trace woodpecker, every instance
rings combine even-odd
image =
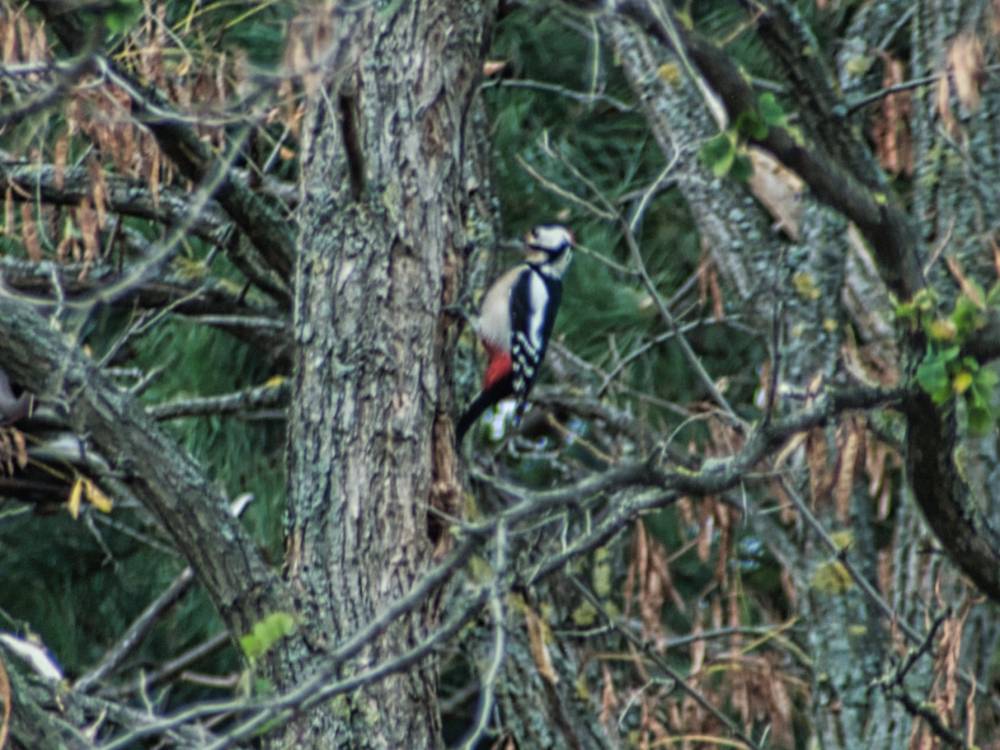
[[[481,340],[489,359],[481,391],[461,417],[456,428],[456,443],[461,444],[464,435],[487,408],[512,395],[517,399],[515,421],[520,418],[532,386],[537,376],[549,342],[562,296],[562,279],[571,261],[574,238],[570,230],[558,225],[545,225],[534,228],[526,237],[526,258],[524,262],[508,270],[496,280],[484,296],[479,316],[471,320],[472,329]]]

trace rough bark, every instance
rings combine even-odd
[[[326,72],[315,94],[306,130],[302,216],[294,321],[298,352],[289,434],[289,510],[286,573],[304,616],[299,647],[270,664],[271,676],[280,687],[308,671],[311,658],[359,628],[392,601],[404,596],[431,560],[435,540],[430,537],[428,506],[454,505],[458,497],[449,417],[450,387],[440,309],[453,301],[464,241],[466,210],[462,177],[465,123],[495,7],[490,2],[407,2],[390,14],[381,2],[336,15],[331,59],[337,67]],[[274,746],[433,748],[440,744],[435,667],[427,663],[338,702],[337,711],[292,723]],[[438,605],[431,599],[356,656],[357,666],[386,658],[415,643],[435,628]]]

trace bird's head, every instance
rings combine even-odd
[[[568,267],[571,259],[572,253],[571,249],[574,242],[574,237],[571,231],[561,225],[542,225],[534,228],[525,237],[527,249],[527,263],[544,266],[548,274],[560,279]]]

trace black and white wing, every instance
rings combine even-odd
[[[518,404],[517,411],[518,417],[524,407],[531,389],[540,369],[554,325],[562,294],[562,284],[560,280],[546,276],[529,265],[520,275],[512,289],[511,300],[511,321],[512,335],[511,348],[513,372],[513,387]]]

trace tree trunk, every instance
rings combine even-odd
[[[289,434],[289,498],[286,575],[300,602],[300,637],[269,665],[269,678],[283,688],[309,672],[310,661],[351,634],[409,591],[429,563],[437,541],[427,507],[454,504],[459,495],[449,418],[451,399],[450,344],[439,316],[442,304],[453,303],[464,245],[466,209],[462,180],[465,122],[478,77],[494,4],[487,2],[418,0],[391,11],[392,3],[363,4],[359,12],[333,16],[333,45],[322,58],[330,63],[315,91],[305,132],[303,195],[294,316],[298,352]],[[326,747],[432,748],[441,745],[435,667],[429,662],[346,698],[325,715],[293,722],[273,746]],[[439,619],[433,599],[395,623],[354,661],[358,668],[387,659],[426,638]]]

